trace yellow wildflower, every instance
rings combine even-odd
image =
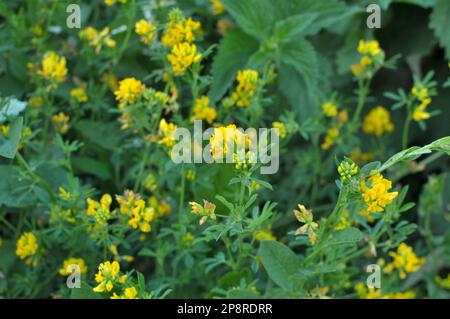
[[[70,125],[68,124],[70,120],[70,116],[67,115],[62,112],[61,112],[53,116],[52,117],[52,121],[55,127],[55,129],[58,133],[62,134],[66,134],[68,131],[70,127]]]
[[[31,108],[32,107],[38,108],[42,106],[44,102],[43,98],[39,96],[33,96],[28,99],[28,104]]]
[[[81,103],[85,103],[88,101],[88,97],[86,93],[86,90],[82,87],[78,87],[76,88],[75,88],[70,91],[70,95],[74,98],[76,102]]]
[[[166,24],[166,29],[162,37],[161,42],[165,45],[171,48],[179,44],[184,43],[192,43],[195,39],[200,30],[201,26],[200,22],[194,21],[190,18],[186,19],[184,18],[179,10],[175,9],[169,13],[169,20]]]
[[[151,42],[154,38],[156,34],[156,26],[149,22],[144,19],[142,19],[135,23],[135,31],[140,37],[141,41],[145,44],[147,44]]]
[[[217,113],[215,109],[209,106],[209,99],[207,96],[203,96],[200,98],[196,99],[193,110],[194,112],[194,119],[197,120],[206,120],[207,124],[212,124],[215,119],[216,119],[217,115]]]
[[[272,127],[276,129],[278,129],[278,136],[282,138],[286,137],[286,128],[283,122],[276,121],[272,123]]]
[[[160,137],[158,143],[164,145],[168,147],[172,147],[176,144],[175,143],[174,133],[177,128],[177,126],[173,123],[167,123],[165,119],[161,119],[159,126],[159,135]]]
[[[116,3],[120,3],[124,4],[129,0],[104,0],[104,3],[108,6],[112,6]]]
[[[171,54],[168,55],[167,60],[171,63],[172,67],[172,71],[176,76],[180,76],[184,74],[187,69],[193,64],[199,62],[202,56],[201,54],[197,52],[197,48],[195,44],[191,44],[184,42],[174,46],[172,49]]]
[[[37,72],[38,75],[47,80],[58,82],[62,82],[66,79],[67,73],[66,60],[64,56],[58,56],[55,52],[51,51],[45,54],[42,61],[40,69]]]
[[[95,276],[95,281],[99,284],[93,288],[93,292],[110,292],[113,288],[115,283],[120,282],[118,283],[123,283],[126,275],[122,276],[119,276],[120,268],[120,264],[116,261],[111,262],[107,261],[99,265],[97,274]]]
[[[314,244],[317,238],[316,231],[318,227],[317,223],[313,221],[313,216],[312,211],[307,209],[304,205],[298,204],[298,210],[294,210],[294,214],[296,218],[299,222],[304,223],[304,225],[300,227],[296,230],[295,235],[307,234],[309,238],[311,244]]]
[[[429,90],[425,87],[421,87],[420,85],[416,85],[412,88],[411,92],[416,99],[420,101],[420,105],[416,106],[413,112],[413,119],[417,122],[428,119],[431,117],[430,113],[426,111],[425,110],[430,103],[431,105],[431,99],[429,95]]]
[[[191,212],[195,215],[203,215],[200,220],[199,223],[201,225],[203,224],[210,218],[214,220],[216,219],[215,211],[216,207],[216,205],[206,200],[203,200],[204,204],[203,206],[196,202],[189,202],[189,205],[191,205]]]
[[[378,41],[374,40],[364,41],[365,40],[360,40],[359,42],[358,49],[357,49],[360,54],[367,55],[375,56],[382,52],[382,51],[379,45]]]
[[[390,252],[389,255],[394,259],[390,264],[399,271],[399,275],[401,279],[406,278],[406,274],[415,272],[419,271],[426,262],[426,258],[418,258],[410,246],[405,243],[401,243],[397,248],[397,252]]]
[[[379,106],[372,109],[369,113],[364,119],[363,124],[363,129],[364,133],[369,134],[374,134],[377,136],[382,136],[385,132],[391,133],[394,129],[394,125],[391,121],[389,112],[385,107]]]
[[[98,54],[101,50],[102,46],[105,45],[108,47],[113,48],[116,46],[116,42],[111,37],[109,33],[109,29],[110,28],[106,27],[100,32],[96,29],[92,27],[88,27],[80,31],[79,35],[80,39],[85,40],[90,46],[95,48],[95,52]]]
[[[16,254],[21,260],[25,260],[26,264],[36,265],[36,261],[34,258],[38,250],[38,244],[36,236],[31,232],[24,232],[19,238],[16,245]]]
[[[135,229],[139,227],[142,232],[146,233],[151,231],[151,227],[150,223],[155,219],[155,209],[152,207],[146,207],[145,201],[141,199],[136,201],[134,206],[129,213],[131,218],[128,223],[131,227]]]
[[[257,241],[266,240],[276,240],[276,238],[270,231],[266,230],[260,230],[255,233],[254,236]]]
[[[339,130],[336,128],[331,128],[327,130],[327,134],[325,137],[324,141],[321,146],[322,149],[326,150],[330,148],[335,142],[339,134]]]
[[[161,218],[165,216],[171,212],[172,208],[169,203],[167,203],[164,199],[160,198],[158,200],[155,196],[151,196],[148,200],[148,205],[154,208],[156,213],[156,218]]]
[[[129,288],[125,288],[123,296],[119,296],[115,293],[114,292],[110,299],[137,299],[137,291],[135,287],[127,287]]]
[[[236,79],[238,83],[236,90],[232,93],[231,97],[238,107],[246,107],[250,106],[252,99],[254,96],[256,91],[258,79],[259,75],[257,71],[251,70],[242,70],[238,72]]]
[[[116,98],[119,102],[119,107],[123,107],[127,104],[135,104],[139,99],[143,93],[146,88],[144,84],[140,81],[132,77],[133,78],[126,78],[119,82],[119,87],[114,93]]]
[[[374,170],[370,173],[373,175],[368,178],[369,186],[368,186],[366,181],[361,181],[360,186],[360,190],[362,193],[362,197],[364,201],[367,205],[367,212],[380,212],[384,211],[384,208],[389,204],[398,196],[398,192],[388,192],[392,187],[392,183],[390,180],[386,179],[379,173]]]
[[[87,205],[88,205],[86,213],[91,216],[95,216],[96,220],[97,220],[98,224],[102,224],[106,222],[110,217],[110,206],[112,202],[112,197],[108,194],[104,194],[101,198],[99,202],[94,200],[90,198],[87,199]]]
[[[337,115],[338,111],[338,107],[332,102],[324,102],[326,103],[322,104],[322,110],[324,115],[328,117],[334,117]]]
[[[214,16],[215,15],[219,15],[223,13],[224,11],[224,7],[220,0],[210,0]]]
[[[63,276],[67,276],[73,273],[74,269],[70,269],[71,265],[75,265],[78,266],[81,274],[85,274],[87,272],[87,268],[85,264],[85,261],[81,258],[69,258],[64,261],[63,265],[59,270],[59,274]]]

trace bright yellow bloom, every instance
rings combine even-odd
[[[68,131],[70,127],[70,125],[68,124],[70,120],[70,116],[67,115],[62,112],[61,112],[53,116],[52,117],[52,121],[55,127],[55,129],[58,133],[62,134],[66,134]]]
[[[270,231],[264,230],[260,230],[255,233],[254,236],[257,241],[266,240],[276,240],[276,238]]]
[[[374,40],[364,41],[365,40],[360,40],[359,42],[358,49],[357,49],[360,54],[367,55],[375,56],[382,52],[382,51],[379,45],[378,41]]]
[[[211,153],[214,159],[221,159],[229,153],[229,149],[233,148],[233,155],[237,155],[237,152],[241,149],[245,150],[249,148],[250,144],[250,136],[244,134],[241,130],[236,128],[235,124],[230,124],[228,125],[214,128],[214,132],[210,139]]]
[[[337,231],[342,230],[351,226],[352,226],[352,222],[349,219],[350,214],[349,210],[345,210],[341,217],[340,218],[338,224],[334,227],[334,231]]]
[[[311,244],[314,244],[317,238],[316,231],[318,227],[317,223],[313,221],[313,216],[312,211],[307,209],[304,205],[298,204],[298,210],[294,210],[294,214],[296,218],[299,222],[304,223],[304,225],[300,227],[296,230],[295,235],[307,234]]]
[[[169,203],[167,203],[164,199],[160,198],[158,199],[154,196],[150,196],[148,200],[148,204],[149,206],[154,208],[156,213],[156,218],[161,218],[165,216],[171,212],[172,208]]]
[[[71,267],[71,265],[75,265],[79,267],[80,271],[81,274],[85,274],[87,272],[87,268],[85,264],[85,261],[81,258],[69,258],[64,261],[63,265],[59,270],[59,274],[63,276],[67,276],[73,273],[74,269],[69,267]]]
[[[144,84],[140,81],[134,78],[126,78],[121,81],[120,80],[118,89],[114,93],[116,98],[119,102],[119,107],[123,107],[127,104],[135,104],[140,98],[144,92],[146,88]]]
[[[66,60],[64,56],[58,56],[55,52],[51,51],[45,54],[42,61],[40,69],[37,72],[38,75],[47,80],[58,82],[62,82],[66,79],[67,73]]]
[[[160,138],[158,142],[160,144],[164,145],[168,147],[172,147],[176,144],[175,143],[174,133],[177,128],[177,126],[173,123],[167,123],[165,119],[161,119],[159,126],[159,134]]]
[[[236,79],[238,83],[236,90],[233,92],[231,97],[238,107],[246,107],[250,106],[252,99],[254,96],[256,91],[258,80],[259,75],[257,71],[251,70],[242,70],[238,72]]]
[[[321,145],[321,148],[325,150],[329,149],[335,142],[337,138],[339,135],[339,130],[336,128],[331,128],[327,130],[327,134],[325,137],[324,141]]]
[[[206,200],[203,200],[204,204],[203,206],[196,202],[189,202],[189,205],[191,205],[191,212],[195,215],[203,215],[200,220],[199,223],[201,225],[205,223],[208,219],[209,218],[216,220],[215,209],[216,209],[216,205]]]
[[[201,59],[202,55],[197,52],[197,48],[195,44],[190,44],[186,42],[178,44],[173,47],[171,53],[167,57],[168,61],[170,62],[172,67],[172,71],[176,76],[180,76],[184,74],[187,69],[193,64],[198,63]]]
[[[120,268],[120,264],[116,261],[111,262],[107,261],[99,265],[97,274],[95,276],[95,281],[99,284],[93,288],[93,292],[106,292],[104,291],[110,292],[113,288],[115,283],[120,282],[118,283],[123,283],[126,278],[126,275],[122,276],[119,276]]]
[[[98,224],[102,224],[106,222],[110,217],[111,212],[110,211],[110,206],[112,202],[112,197],[108,194],[104,194],[101,198],[99,202],[92,199],[91,198],[87,198],[87,205],[88,205],[86,213],[91,216],[95,216],[96,219]]]
[[[401,243],[397,248],[397,252],[390,252],[389,255],[394,259],[390,264],[399,271],[399,275],[401,279],[406,278],[406,274],[415,272],[419,271],[426,262],[426,258],[418,258],[410,246],[405,243]]]
[[[391,133],[394,129],[394,125],[391,120],[389,111],[385,107],[379,106],[372,109],[369,113],[364,119],[362,128],[365,134],[374,134],[377,136],[382,136],[385,132]]]
[[[35,259],[33,258],[36,253],[37,253],[38,249],[38,244],[36,236],[31,232],[24,232],[19,238],[16,245],[16,254],[21,260],[25,260],[26,263],[29,264],[35,265],[36,263]]]
[[[145,201],[141,199],[136,201],[135,205],[129,213],[131,218],[128,223],[131,227],[135,229],[139,227],[142,232],[146,233],[151,231],[151,227],[150,223],[155,219],[155,209],[152,207],[146,207]]]
[[[108,6],[112,6],[116,3],[120,3],[124,4],[129,0],[104,0],[104,3]]]
[[[414,110],[413,113],[413,119],[417,122],[428,119],[431,117],[430,113],[426,111],[425,110],[430,103],[431,105],[431,99],[429,95],[429,90],[425,87],[420,87],[419,85],[415,85],[412,89],[411,92],[420,103]]]
[[[328,117],[334,117],[337,115],[338,111],[338,107],[332,102],[325,102],[322,106],[322,110],[324,115]]]
[[[156,26],[149,22],[144,19],[142,19],[135,23],[135,31],[140,37],[141,41],[145,44],[147,44],[151,42],[154,38],[156,34]]]
[[[389,204],[398,196],[398,192],[388,192],[392,187],[392,183],[390,180],[386,179],[379,173],[374,170],[370,173],[373,175],[368,178],[368,183],[363,180],[360,184],[360,190],[362,194],[363,201],[367,204],[367,212],[383,212],[385,207]]]
[[[215,119],[216,119],[217,115],[217,113],[215,109],[209,106],[209,99],[207,96],[203,96],[200,98],[196,99],[193,110],[194,112],[194,117],[192,117],[196,120],[206,120],[207,124],[212,124]]]
[[[272,123],[272,127],[278,129],[278,136],[282,138],[286,137],[286,128],[283,122],[276,121]]]
[[[165,45],[171,48],[179,44],[184,43],[192,43],[195,39],[200,30],[201,26],[200,22],[194,21],[190,18],[186,19],[184,18],[179,10],[175,9],[169,13],[169,20],[166,24],[166,29],[162,37],[161,42]]]
[[[224,11],[224,7],[222,3],[218,0],[210,0],[214,15],[219,15],[223,13]]]
[[[416,298],[416,294],[415,291],[411,290],[404,291],[406,292],[389,293],[383,296],[384,299],[414,299]]]
[[[75,88],[70,91],[70,95],[79,103],[85,103],[88,101],[88,97],[86,93],[86,90],[82,87],[78,87],[76,88]]]
[[[382,298],[382,289],[368,288],[361,282],[357,284],[355,286],[355,290],[357,294],[360,299],[378,299]]]
[[[114,292],[110,299],[137,299],[137,291],[135,287],[127,287],[129,288],[125,288],[123,296],[119,296],[115,293]]]

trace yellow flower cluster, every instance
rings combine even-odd
[[[104,3],[108,6],[112,6],[116,3],[120,3],[124,4],[129,0],[104,0]]]
[[[87,268],[85,264],[85,261],[81,258],[69,258],[64,261],[63,265],[59,270],[59,274],[63,276],[67,276],[73,273],[74,269],[75,268],[71,268],[72,266],[73,265],[78,266],[81,274],[85,274],[87,272]]]
[[[396,252],[390,252],[389,255],[393,258],[392,262],[387,264],[384,269],[384,272],[388,274],[392,272],[395,268],[399,271],[399,275],[401,279],[405,279],[408,273],[413,273],[419,271],[426,262],[426,258],[419,258],[414,252],[412,248],[405,243],[401,243],[398,247]]]
[[[90,198],[87,199],[87,205],[88,205],[86,213],[90,216],[95,216],[96,220],[99,225],[103,224],[109,219],[111,214],[110,208],[111,202],[112,204],[112,199],[111,195],[107,194],[105,194],[101,197],[100,201],[96,201]]]
[[[162,198],[158,199],[154,196],[151,196],[148,200],[148,204],[155,209],[156,216],[157,218],[161,218],[165,216],[170,213],[172,209],[170,205],[163,199]]]
[[[414,86],[411,91],[411,92],[414,96],[420,103],[417,107],[415,107],[413,114],[413,119],[418,122],[424,120],[429,119],[431,115],[430,114],[429,112],[425,111],[425,110],[430,103],[431,103],[431,99],[429,95],[429,91],[427,88],[418,86]]]
[[[278,136],[282,138],[286,137],[287,131],[286,133],[286,128],[283,122],[276,121],[272,123],[272,128],[274,128],[278,129]]]
[[[230,146],[234,145],[233,149],[235,154],[237,150],[244,148],[246,150],[249,146],[250,140],[248,136],[247,136],[233,124],[228,125],[214,128],[214,132],[210,139],[211,151],[212,157],[217,160],[222,158],[227,155]]]
[[[220,0],[210,0],[214,16],[215,15],[219,15],[223,13],[224,11],[224,7]]]
[[[26,264],[29,264],[35,266],[37,261],[33,258],[39,248],[36,236],[31,232],[24,232],[19,238],[16,244],[16,254],[21,260],[25,260]]]
[[[124,196],[116,196],[116,199],[120,206],[120,212],[129,216],[128,224],[135,229],[139,228],[142,232],[147,233],[151,231],[151,227],[150,223],[156,218],[155,210],[153,207],[147,206],[145,200],[142,199],[139,194],[135,194],[134,192],[128,190],[124,192]]]
[[[112,296],[111,295],[111,299],[137,299],[137,291],[135,287],[129,287],[124,289],[124,294],[121,296],[118,295],[114,292]]]
[[[257,71],[251,70],[242,70],[238,72],[236,79],[238,83],[236,90],[232,93],[231,97],[238,107],[246,107],[250,106],[252,99],[254,96],[256,91],[258,79],[259,75]]]
[[[194,119],[197,120],[206,120],[207,123],[212,124],[215,119],[216,119],[217,115],[217,113],[215,109],[209,106],[209,98],[206,96],[202,96],[202,97],[195,100],[195,103],[193,108],[194,114]]]
[[[86,91],[83,87],[79,87],[72,89],[70,92],[70,96],[74,98],[76,102],[81,103],[85,103],[88,101],[88,97]]]
[[[163,44],[171,48],[179,44],[184,43],[190,43],[194,42],[196,38],[196,34],[198,34],[201,28],[200,22],[194,21],[190,18],[184,18],[179,10],[172,10],[169,14],[169,20],[166,25],[166,29],[163,35],[161,40]]]
[[[334,144],[336,140],[339,135],[339,129],[337,128],[330,128],[329,130],[328,128],[324,141],[321,145],[321,147],[323,150],[327,150],[328,149]]]
[[[185,42],[178,44],[173,47],[171,52],[166,59],[171,63],[172,68],[172,72],[177,76],[182,76],[185,72],[191,65],[199,62],[202,56],[201,54],[197,52],[197,48],[195,44],[192,44]]]
[[[99,31],[93,27],[87,27],[79,32],[80,39],[86,41],[91,47],[95,48],[96,55],[100,52],[103,45],[105,45],[110,48],[114,48],[116,45],[116,41],[111,38],[109,28],[105,27],[102,31]]]
[[[394,125],[391,120],[389,111],[385,107],[379,106],[372,109],[367,115],[364,119],[362,127],[364,133],[369,134],[374,134],[377,136],[381,136],[385,133],[391,133],[394,129]]]
[[[70,127],[70,125],[68,124],[70,120],[70,116],[67,115],[62,112],[52,116],[52,123],[54,124],[55,128],[56,131],[61,134],[66,134],[68,131]]]
[[[382,64],[384,61],[384,52],[380,47],[378,41],[374,40],[365,41],[360,39],[357,50],[359,54],[363,55],[360,60],[358,64],[351,65],[351,69],[352,73],[356,76],[370,77],[372,74],[371,66],[375,65],[375,67]]]
[[[28,99],[28,104],[30,107],[39,108],[43,105],[44,101],[42,97],[40,96],[33,96]]]
[[[38,75],[47,80],[54,81],[58,83],[62,82],[66,79],[67,73],[66,60],[64,56],[58,56],[55,52],[51,51],[45,54],[41,63],[41,65],[37,72]]]
[[[402,293],[400,292],[391,293],[383,294],[382,289],[369,288],[364,285],[364,284],[360,282],[360,283],[356,284],[355,287],[355,291],[356,291],[359,298],[364,299],[413,299],[416,297],[416,293],[412,290],[408,290]]]
[[[389,204],[398,196],[398,192],[388,192],[392,187],[392,183],[390,180],[386,179],[379,173],[373,170],[370,177],[367,179],[368,183],[364,180],[360,182],[360,190],[362,194],[362,198],[367,206],[367,212],[383,212],[385,207]]]
[[[199,224],[201,225],[205,223],[208,219],[209,218],[216,220],[215,209],[216,209],[216,205],[206,200],[202,200],[204,201],[204,205],[203,206],[196,202],[188,202],[191,206],[191,212],[195,215],[202,215],[201,219],[199,220]]]
[[[145,44],[149,44],[154,38],[156,34],[156,26],[153,24],[149,22],[144,19],[142,19],[135,23],[135,31],[140,37],[141,41]]]
[[[119,82],[118,89],[114,93],[116,98],[119,102],[119,108],[123,108],[126,104],[135,104],[143,94],[146,88],[144,84],[140,81],[132,77],[130,78],[126,78]]]
[[[175,124],[170,122],[168,123],[165,119],[161,119],[160,123],[159,124],[159,139],[158,143],[166,146],[170,148],[174,146],[176,141],[175,142],[174,133],[177,128]]]
[[[317,223],[313,221],[313,216],[312,211],[307,209],[304,205],[299,204],[298,206],[299,210],[294,210],[294,214],[296,218],[299,222],[304,223],[304,225],[300,227],[296,230],[295,235],[307,234],[311,244],[315,243],[317,239],[316,231],[318,227]]]
[[[110,292],[114,288],[114,284],[118,283],[123,284],[128,276],[126,275],[120,275],[120,264],[116,261],[111,262],[107,261],[99,265],[97,274],[95,276],[95,281],[99,284],[93,288],[93,292]]]
[[[338,108],[336,104],[334,102],[330,101],[323,103],[322,106],[322,111],[325,116],[330,117],[334,117],[336,116],[338,112]]]

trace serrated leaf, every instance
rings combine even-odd
[[[445,48],[446,55],[447,59],[450,59],[450,6],[450,1],[446,0],[437,0],[436,4],[430,17],[430,28],[433,29],[435,34],[438,39],[441,46]]]
[[[307,13],[303,14],[300,14],[292,16],[284,20],[280,21],[276,23],[274,32],[277,39],[283,42],[292,40],[294,37],[302,35],[302,34],[313,21],[318,17],[317,13]]]

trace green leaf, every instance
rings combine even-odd
[[[120,129],[116,122],[104,123],[88,120],[82,120],[77,123],[76,128],[81,134],[83,137],[92,143],[96,144],[96,145],[108,150],[116,150],[121,143],[122,138],[124,133]]]
[[[222,2],[227,12],[231,14],[243,31],[262,41],[270,35],[270,30],[274,22],[273,8],[272,1],[270,0],[223,0]]]
[[[279,286],[286,290],[293,290],[294,286],[293,280],[296,274],[301,267],[300,261],[294,252],[288,247],[280,242],[268,240],[263,240],[259,250],[259,254],[262,258],[262,262],[270,278]]]
[[[71,295],[71,299],[101,299],[100,295],[97,293],[93,292],[93,287],[84,282],[81,282],[81,287],[79,288],[72,288]]]
[[[446,55],[447,59],[450,59],[450,31],[449,33],[450,27],[450,1],[446,0],[438,0],[436,4],[430,17],[430,28],[433,29],[435,34],[438,39],[441,46],[445,48]]]
[[[212,67],[212,76],[214,80],[209,93],[209,97],[212,101],[216,101],[220,99],[231,85],[235,77],[238,70],[243,69],[246,65],[248,60],[252,54],[258,50],[258,44],[255,39],[239,30],[234,30],[228,32],[219,44],[218,52],[214,60]]]
[[[292,16],[284,20],[280,21],[276,23],[274,32],[277,39],[283,42],[292,40],[293,38],[302,34],[309,25],[317,18],[318,14],[315,13],[311,14],[307,13],[305,14],[300,14]]]
[[[344,229],[339,231],[338,231],[333,234],[333,244],[340,244],[338,245],[347,244],[353,244],[359,242],[362,238],[363,236],[360,230],[354,227],[348,227]]]
[[[21,137],[22,130],[23,124],[23,117],[18,117],[13,120],[9,130],[8,137],[0,141],[0,156],[12,159],[14,158],[18,149]]]

